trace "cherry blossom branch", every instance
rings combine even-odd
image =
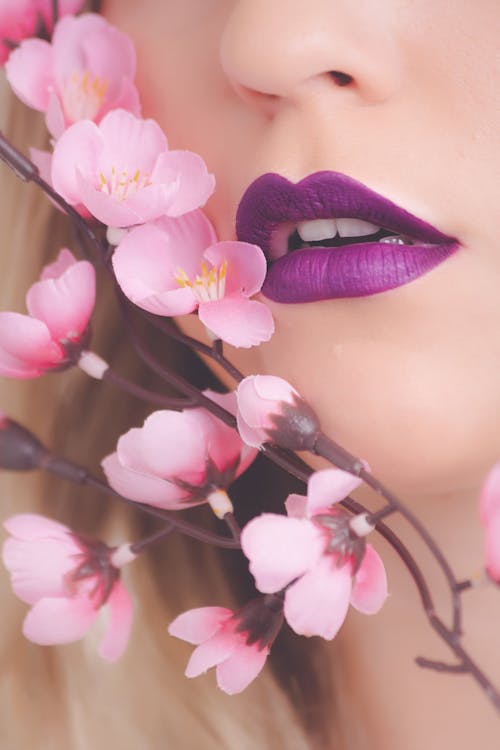
[[[467,588],[469,582],[458,582],[441,550],[424,527],[390,490],[384,487],[364,466],[362,462],[320,432],[311,451],[325,458],[338,467],[359,477],[387,501],[387,505],[376,513],[369,513],[349,498],[343,503],[347,508],[356,508],[365,513],[367,522],[373,524],[394,548],[414,579],[420,594],[424,608],[431,625],[459,659],[459,664],[451,665],[418,657],[417,662],[421,666],[439,671],[469,673],[481,685],[496,708],[500,710],[500,695],[465,651],[459,641],[462,633],[460,592]],[[207,532],[166,512],[127,499],[79,466],[47,452],[38,466],[61,477],[94,487],[126,503],[168,522],[168,526],[147,539],[136,543],[139,550],[177,530],[202,541],[232,549],[239,549],[239,528],[232,514],[226,513],[224,519],[232,535],[232,539]],[[131,322],[131,304],[118,292],[120,306],[128,324],[127,328],[136,352],[149,367],[179,392],[185,395],[185,399],[169,399],[128,382],[116,374],[110,373],[107,379],[135,396],[157,405],[182,408],[195,405],[202,406],[231,427],[237,426],[232,414],[209,399],[190,383],[167,368],[147,349]],[[421,537],[442,570],[449,584],[453,601],[453,627],[449,629],[435,613],[431,595],[424,576],[413,558],[396,535],[382,523],[382,519],[395,512],[400,513]],[[72,206],[68,205],[40,176],[37,168],[0,135],[0,156],[23,180],[35,182],[75,223],[79,231],[97,251],[100,261],[111,272],[109,247],[101,241],[89,225]],[[238,382],[244,377],[224,356],[222,341],[215,341],[211,347],[179,332],[172,322],[147,314],[149,322],[169,336],[217,362]],[[263,453],[280,466],[305,482],[312,472],[286,445],[280,448],[270,445],[261,446]],[[58,10],[56,1],[53,5],[55,15]]]
[[[367,470],[360,459],[353,456],[325,435],[320,433],[314,445],[314,452],[327,460],[334,465],[358,476],[388,502],[387,506],[377,513],[368,515],[368,522],[374,525],[381,519],[392,513],[397,512],[405,518],[421,538],[433,556],[445,576],[451,591],[453,610],[453,636],[462,634],[461,607],[457,586],[458,582],[449,564],[438,545],[418,518],[388,489]]]
[[[235,540],[207,531],[179,517],[174,513],[142,503],[138,503],[123,496],[106,483],[96,477],[85,467],[53,453],[41,443],[39,439],[30,431],[16,422],[0,414],[0,469],[12,471],[21,471],[44,470],[60,478],[76,484],[89,486],[147,514],[167,522],[177,530],[203,542],[230,549],[239,549],[241,545]]]
[[[157,532],[130,545],[130,550],[134,555],[138,555],[151,546],[159,541],[163,541],[175,531],[177,530],[173,524],[169,524]]]
[[[152,392],[145,388],[129,381],[121,376],[110,368],[108,368],[103,375],[102,380],[116,386],[123,391],[141,400],[154,406],[179,411],[187,407],[192,403],[189,399],[175,398]]]
[[[240,545],[236,541],[212,532],[207,531],[179,517],[173,513],[131,500],[121,495],[104,482],[93,475],[85,467],[57,456],[51,456],[47,463],[39,467],[60,477],[71,481],[75,483],[89,486],[115,498],[120,502],[140,510],[147,514],[168,522],[178,531],[202,542],[226,549],[239,549]]]

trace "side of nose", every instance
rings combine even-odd
[[[401,75],[401,65],[394,33],[394,3],[390,0],[277,0],[236,0],[228,19],[222,36],[220,53],[222,65],[226,75],[236,90],[244,97],[251,98],[265,105],[272,100],[292,100],[300,95],[310,82],[319,78],[328,79],[332,87],[349,87],[364,103],[375,103],[387,99],[398,88]]]

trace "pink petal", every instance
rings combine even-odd
[[[324,555],[316,566],[288,588],[285,595],[284,612],[285,618],[290,626],[297,634],[307,636],[318,635],[328,640],[334,638],[344,621],[348,610],[351,588],[351,578],[349,566],[338,568],[332,556]]]
[[[220,393],[207,388],[203,393],[206,396],[215,403],[222,407],[236,417],[237,408],[236,391],[230,391],[226,393]]]
[[[479,502],[481,522],[486,525],[489,519],[500,511],[500,460],[490,469],[481,487],[480,498]]]
[[[213,637],[199,645],[193,652],[187,666],[185,673],[185,677],[192,678],[198,676],[206,672],[207,670],[228,658],[240,644],[243,636],[238,636],[231,633],[224,632],[222,633],[216,633]]]
[[[486,567],[491,578],[498,583],[500,583],[500,511],[495,515],[491,515],[486,526],[485,539],[485,549]]]
[[[325,545],[322,533],[314,524],[304,519],[298,519],[266,513],[252,520],[244,527],[241,538],[242,550],[250,561],[249,569],[255,579],[256,586],[262,593],[271,593],[279,590],[314,566],[322,554]]]
[[[357,610],[365,614],[374,614],[379,611],[388,596],[386,572],[381,558],[371,545],[367,544],[364,558],[358,571],[355,577],[350,602]]]
[[[30,160],[37,166],[40,175],[44,181],[51,185],[51,174],[52,154],[49,152],[30,147]]]
[[[140,450],[142,459],[152,473],[162,477],[180,478],[190,482],[205,476],[205,466],[208,453],[207,446],[207,439],[210,435],[212,425],[201,409],[195,409],[178,412],[164,410],[152,413],[146,420],[140,436],[141,446]],[[118,452],[123,461],[131,467],[139,447],[123,436],[118,443]]]
[[[65,340],[75,341],[79,339],[87,327],[95,304],[95,272],[93,266],[87,261],[75,262],[57,278],[47,278],[34,284],[29,290],[26,300],[28,309],[31,315],[43,321],[47,326],[53,338],[60,341]]]
[[[202,608],[193,609],[183,613],[173,620],[168,629],[169,634],[192,644],[198,645],[212,637],[233,614],[232,610],[221,607],[200,607]]]
[[[268,307],[262,303],[250,300],[244,297],[227,297],[213,302],[204,302],[199,305],[199,318],[207,328],[224,341],[234,346],[248,348],[269,340],[274,332],[274,323],[272,315]]]
[[[39,281],[50,279],[57,279],[66,271],[77,263],[77,260],[70,250],[66,248],[62,248],[59,253],[57,259],[53,262],[44,266],[40,275]]]
[[[123,109],[127,110],[137,117],[141,117],[141,106],[139,94],[133,82],[127,78],[123,78],[119,89],[112,103],[112,108]],[[110,105],[107,110],[111,109]]]
[[[161,313],[166,315],[190,313],[196,306],[196,299],[189,288],[181,288],[175,278],[181,262],[189,266],[190,243],[188,234],[180,227],[171,226],[167,232],[164,222],[162,226],[150,224],[132,230],[122,241],[113,255],[113,266],[118,283],[127,297],[137,304],[153,312],[161,312],[147,304],[150,299],[160,300],[162,305]],[[203,248],[202,244],[195,252],[198,257],[192,265],[198,270]],[[183,260],[181,247],[187,248],[188,256]],[[192,269],[188,268],[187,273],[192,273]]]
[[[240,461],[237,468],[235,477],[238,477],[251,465],[256,458],[258,454],[257,448],[242,444],[240,456]]]
[[[99,169],[106,175],[110,175],[113,167],[119,172],[124,171],[131,177],[139,170],[143,174],[148,173],[152,175],[159,155],[167,149],[167,139],[161,128],[153,119],[139,119],[124,109],[110,111],[102,120],[99,127],[103,140],[103,148],[100,160]]]
[[[171,151],[161,154],[157,161],[152,176],[153,181],[168,184],[176,184],[176,190],[166,212],[170,217],[176,217],[199,208],[204,205],[213,192],[215,185],[215,179],[213,175],[208,173],[205,163],[199,155],[189,151]]]
[[[288,496],[285,505],[288,517],[295,518],[305,518],[307,513],[307,498],[308,497],[296,494],[292,494]]]
[[[267,263],[264,253],[258,246],[243,242],[231,241],[224,241],[216,244],[206,250],[205,256],[213,266],[219,266],[227,260],[228,268],[226,282],[226,296],[234,295],[250,297],[259,292],[264,281],[267,271]]]
[[[64,356],[61,348],[52,340],[46,325],[40,321],[18,313],[2,312],[0,316],[0,374],[18,378],[29,378],[36,377],[51,367],[60,363]]]
[[[98,170],[99,156],[103,148],[103,140],[100,130],[93,122],[86,120],[74,124],[63,133],[57,142],[53,151],[51,182],[55,190],[64,197],[67,202],[73,205],[83,203],[81,186],[82,180],[89,181],[94,185],[98,183]]]
[[[236,472],[236,476],[240,476],[251,464],[258,455],[258,451],[244,444],[236,430],[229,427],[216,417],[209,416],[207,412],[203,410],[204,414],[210,419],[211,426],[208,438],[208,451],[211,459],[222,472],[239,457],[239,462]],[[206,389],[203,394],[232,414],[236,414],[237,405],[235,391],[223,394]]]
[[[57,94],[53,91],[50,91],[49,100],[46,109],[45,122],[48,130],[55,142],[59,139],[65,130],[67,125],[64,111],[60,100]]]
[[[74,598],[45,598],[36,603],[28,613],[23,624],[23,632],[26,638],[40,645],[52,645],[73,642],[82,638],[97,617],[98,611],[94,609],[91,601],[85,597],[78,597]]]
[[[47,42],[39,39],[26,39],[17,49],[12,52],[6,65],[7,78],[15,93],[25,104],[39,111],[46,111],[49,103],[49,96],[50,88],[53,83],[53,61],[51,45]]]
[[[238,411],[249,426],[254,428],[267,427],[270,423],[270,414],[279,413],[281,403],[293,403],[294,397],[297,393],[286,381],[281,378],[274,376],[255,375],[249,376],[239,383],[237,390]]]
[[[97,76],[101,81],[106,79],[107,85],[103,100],[103,108],[108,107],[112,104],[113,108],[120,106],[118,96],[121,88],[122,80],[134,79],[136,63],[134,47],[130,38],[108,23],[101,17],[95,14],[86,14],[78,18],[66,18],[58,24],[53,37],[54,55],[56,59],[56,71],[58,86],[63,87],[73,73],[88,73],[91,79]]]
[[[197,409],[195,410],[190,410],[193,417],[196,416],[199,426],[200,433],[203,432],[205,444],[205,456],[209,457],[218,469],[223,472],[233,466],[240,458],[243,448],[243,444],[237,431],[227,425],[204,409]],[[250,457],[246,456],[247,466],[251,462]]]
[[[297,391],[285,380],[279,377],[266,375],[257,375],[253,377],[253,382],[256,394],[259,398],[267,400],[290,403],[294,403],[294,397],[299,395]]]
[[[108,609],[109,621],[104,635],[101,641],[98,652],[101,657],[110,662],[116,662],[123,654],[129,641],[133,618],[133,605],[130,595],[120,580],[114,586],[107,602],[106,608]]]
[[[116,227],[126,227],[156,219],[165,212],[175,188],[174,186],[158,185],[153,184],[139,189],[129,197],[123,200],[113,195],[109,195],[103,192],[95,186],[96,180],[80,177],[79,182],[79,192],[81,196],[81,201],[92,215],[106,225]]]
[[[2,554],[4,564],[11,574],[12,580],[12,587],[16,595],[24,601],[31,604],[43,597],[65,595],[68,591],[63,577],[76,567],[78,560],[76,556],[80,551],[70,536],[66,534],[66,539],[44,538],[28,541],[10,538],[5,541]]]
[[[12,535],[20,539],[28,541],[34,540],[45,537],[50,537],[58,539],[65,538],[71,530],[68,527],[49,518],[37,514],[27,513],[14,515],[3,522],[4,528]]]
[[[258,676],[265,664],[269,652],[268,648],[260,649],[256,643],[250,646],[241,644],[227,660],[219,664],[216,669],[217,683],[220,689],[230,695],[236,694],[241,692]]]
[[[308,515],[312,516],[328,508],[332,505],[344,499],[355,489],[362,484],[362,480],[355,476],[339,469],[332,468],[314,472],[309,479],[308,484]]]
[[[173,510],[181,509],[199,504],[201,501],[190,502],[187,493],[171,482],[165,480],[149,474],[143,473],[126,467],[120,461],[116,452],[105,458],[102,462],[102,466],[109,484],[117,492],[123,496],[134,501],[147,504],[156,507]]]
[[[241,416],[240,412],[237,413],[237,427],[241,438],[246,445],[256,449],[258,448],[269,439],[266,432],[260,429],[255,429],[249,426]]]

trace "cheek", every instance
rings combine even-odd
[[[476,487],[490,465],[498,460],[500,441],[500,387],[498,375],[500,364],[500,307],[495,280],[465,278],[457,266],[455,276],[436,273],[392,293],[362,300],[339,301],[295,308],[274,307],[278,331],[275,339],[261,350],[261,368],[289,379],[320,414],[324,431],[349,450],[369,461],[373,471],[390,486],[404,494],[445,492]]]
[[[226,347],[226,355],[246,373],[271,373],[288,379],[319,413],[324,431],[348,450],[368,460],[374,473],[403,496],[463,491],[477,488],[488,468],[498,459],[500,442],[500,335],[500,303],[498,290],[500,258],[497,254],[497,269],[469,265],[470,256],[464,253],[461,259],[395,291],[370,298],[288,306],[269,303],[276,321],[276,333],[270,343],[253,350],[236,350]],[[194,317],[187,322],[192,332],[204,336]]]

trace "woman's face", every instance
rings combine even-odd
[[[423,494],[474,488],[500,453],[500,64],[498,37],[500,10],[497,0],[357,0],[158,0],[106,0],[103,13],[135,40],[139,63],[138,81],[145,115],[159,120],[172,146],[200,152],[217,179],[216,193],[205,208],[221,239],[234,239],[236,209],[247,186],[261,174],[275,172],[295,182],[317,171],[330,170],[350,176],[460,242],[460,248],[445,261],[409,283],[377,294],[297,304],[268,301],[276,322],[276,332],[270,343],[249,351],[227,349],[229,356],[249,372],[271,373],[287,378],[320,413],[325,431],[351,451],[367,459],[375,473],[401,492]]]

